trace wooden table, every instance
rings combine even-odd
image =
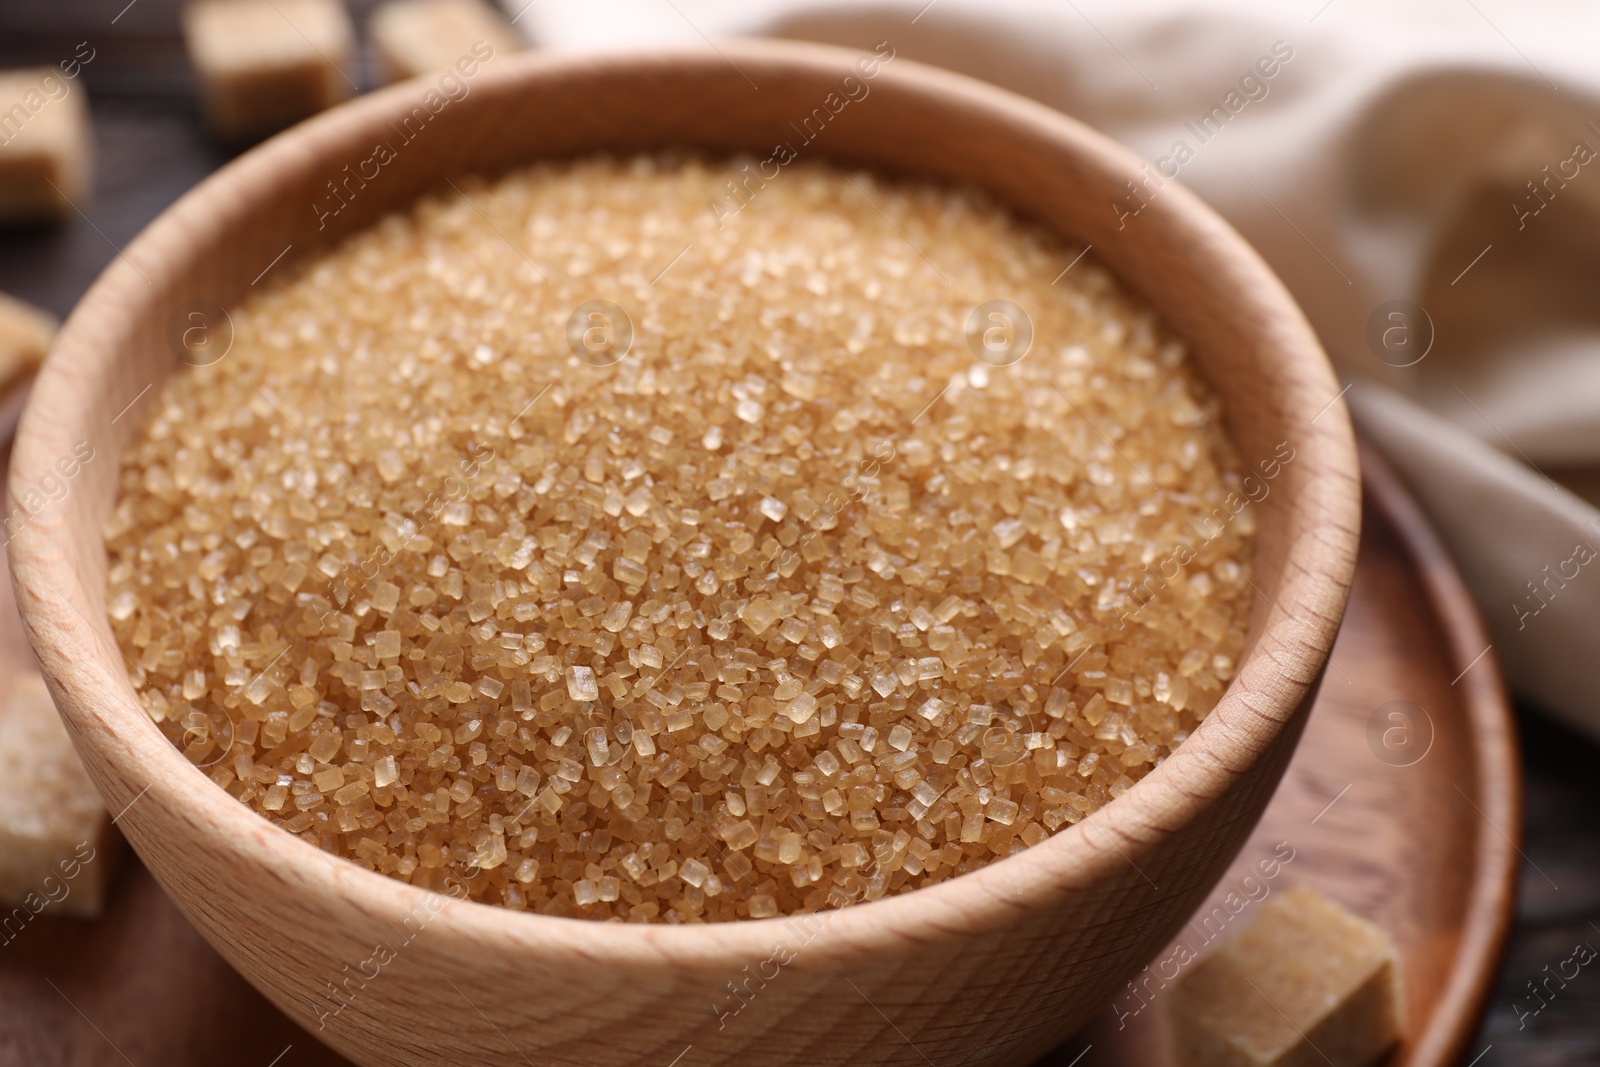
[[[64,316],[111,257],[163,208],[229,157],[203,134],[177,29],[175,0],[70,0],[0,0],[0,67],[54,64],[87,40],[96,53],[77,84],[87,89],[93,110],[98,154],[95,197],[82,216],[63,226],[0,231],[0,289]],[[1529,1002],[1526,984],[1567,958],[1582,941],[1600,947],[1600,774],[1600,748],[1525,707],[1521,718],[1527,793],[1522,891],[1516,928],[1481,1032],[1464,1063],[1479,1067],[1503,1064],[1530,1067],[1600,1062],[1600,974],[1586,970],[1523,1027],[1513,1005]],[[78,1050],[71,1063],[122,1063],[84,1023],[83,1033],[63,1032],[60,1040]],[[306,1039],[291,1027],[280,1033],[257,1035],[267,1053]],[[196,988],[242,982],[218,962],[215,975],[194,976]],[[143,875],[130,888],[138,892],[161,892]],[[213,1039],[233,1029],[228,1019],[215,1019]],[[371,0],[350,3],[358,21],[363,21]],[[178,929],[173,936],[196,936]]]

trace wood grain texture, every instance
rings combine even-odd
[[[1123,230],[1111,205],[1139,170],[1135,157],[1056,112],[967,79],[898,61],[878,73],[869,104],[845,111],[806,152],[944,180],[975,183],[1066,236],[1083,240],[1185,338],[1223,400],[1242,459],[1253,464],[1285,441],[1296,451],[1258,511],[1257,602],[1237,680],[1190,742],[1120,800],[1042,845],[959,880],[832,914],[806,934],[784,919],[690,928],[597,925],[446,901],[334,859],[251,814],[191,767],[142,714],[105,624],[100,524],[113,502],[117,458],[151,392],[176,362],[162,339],[168,317],[188,299],[232,303],[281,255],[301,259],[459,173],[493,173],[539,158],[673,146],[764,152],[838,85],[857,57],[831,48],[753,42],[702,50],[601,57],[498,58],[323,229],[313,207],[344,166],[366,158],[426,89],[409,82],[352,102],[276,138],[204,181],[129,245],[77,307],[40,376],[13,453],[9,508],[78,440],[97,450],[68,496],[36,513],[11,545],[14,585],[28,635],[91,774],[148,868],[219,953],[285,1012],[360,1063],[667,1063],[692,1044],[699,1064],[1029,1062],[1075,1029],[1184,923],[1247,838],[1290,758],[1349,593],[1359,524],[1358,467],[1337,384],[1314,337],[1276,277],[1223,221],[1175,184]],[[732,980],[771,956],[782,940],[796,955],[762,991],[765,1011],[722,1028],[710,1009]],[[352,998],[338,990],[381,947],[394,955]],[[885,1038],[897,1029],[916,1036],[917,1050]]]

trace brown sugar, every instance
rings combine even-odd
[[[482,54],[486,45],[491,55],[508,54],[520,49],[521,43],[514,28],[485,0],[388,0],[374,11],[368,23],[368,32],[386,82],[427,74],[436,75],[453,70],[464,56]]]
[[[0,225],[72,218],[91,207],[92,130],[85,89],[53,67],[23,69],[0,70]]]
[[[355,36],[343,0],[194,0],[183,9],[183,26],[187,50],[196,75],[208,124],[219,137],[233,142],[264,137],[343,100],[356,90],[349,73],[354,70]]]
[[[34,371],[42,361],[54,336],[57,324],[52,315],[0,292],[0,390],[7,389],[25,374]]]
[[[1398,952],[1384,931],[1303,886],[1269,901],[1246,930],[1196,967],[1175,990],[1171,1011],[1179,1063],[1187,1067],[1369,1067],[1399,1039],[1403,1031],[1404,1009]]]
[[[762,185],[736,164],[659,157],[547,165],[454,190],[380,223],[234,309],[235,343],[225,360],[173,375],[124,456],[121,499],[107,525],[110,616],[149,715],[217,784],[278,825],[348,860],[426,888],[461,884],[475,900],[560,915],[669,923],[763,917],[883,897],[950,878],[1042,841],[1126,791],[1191,733],[1231,679],[1250,599],[1251,511],[1203,537],[1195,521],[1240,484],[1217,408],[1177,340],[1089,257],[1062,273],[1077,252],[972,194],[796,162]],[[1179,544],[1193,547],[1182,572],[1153,587],[1150,568]]]
[[[33,671],[20,671],[9,681],[4,706],[0,708],[0,945],[18,937],[37,914],[93,918],[102,912],[109,868],[110,823],[100,798],[78,758],[42,677]]]

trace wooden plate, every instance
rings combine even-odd
[[[1512,713],[1488,638],[1455,568],[1401,483],[1373,452],[1363,448],[1364,520],[1357,575],[1350,604],[1317,703],[1289,769],[1256,831],[1193,923],[1139,980],[1086,1030],[1039,1067],[1109,1067],[1162,1067],[1171,1063],[1162,1000],[1162,976],[1185,971],[1180,943],[1201,954],[1246,925],[1257,902],[1291,884],[1311,885],[1389,930],[1403,953],[1410,1037],[1386,1062],[1391,1067],[1445,1067],[1463,1062],[1487,999],[1513,915],[1521,823],[1521,782]],[[1261,878],[1260,862],[1288,850],[1294,855],[1270,882]]]
[[[1365,525],[1354,595],[1317,704],[1290,769],[1261,824],[1210,901],[1186,937],[1197,948],[1229,936],[1249,920],[1252,903],[1224,922],[1211,913],[1229,891],[1258,897],[1298,882],[1313,885],[1391,930],[1404,953],[1412,1037],[1390,1062],[1395,1067],[1440,1067],[1458,1060],[1476,1025],[1511,918],[1520,818],[1518,767],[1511,717],[1493,654],[1454,568],[1393,475],[1367,454]],[[47,910],[0,946],[0,1062],[49,1067],[98,1064],[314,1067],[345,1062],[281,1015],[223,963],[187,923],[128,851],[107,914],[94,924],[55,918]],[[1167,1062],[1159,973],[1143,997],[1129,991],[1082,1034],[1042,1062],[1053,1067],[1159,1067]],[[0,611],[0,671],[34,667],[19,621],[8,597]],[[1243,881],[1281,841],[1294,853],[1271,880]],[[0,405],[0,429],[8,440],[17,404]]]

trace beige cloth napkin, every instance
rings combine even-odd
[[[1084,120],[1170,169],[1219,209],[1266,256],[1297,296],[1337,364],[1360,430],[1386,453],[1414,490],[1463,568],[1514,686],[1577,726],[1600,738],[1600,702],[1590,696],[1600,672],[1600,513],[1586,501],[1600,498],[1600,71],[1594,64],[1600,5],[1570,0],[1533,5],[1515,0],[1050,0],[923,0],[819,6],[782,0],[532,0],[505,0],[540,46],[564,50],[766,33],[864,47],[888,39],[899,55],[951,68],[1026,94]]]

